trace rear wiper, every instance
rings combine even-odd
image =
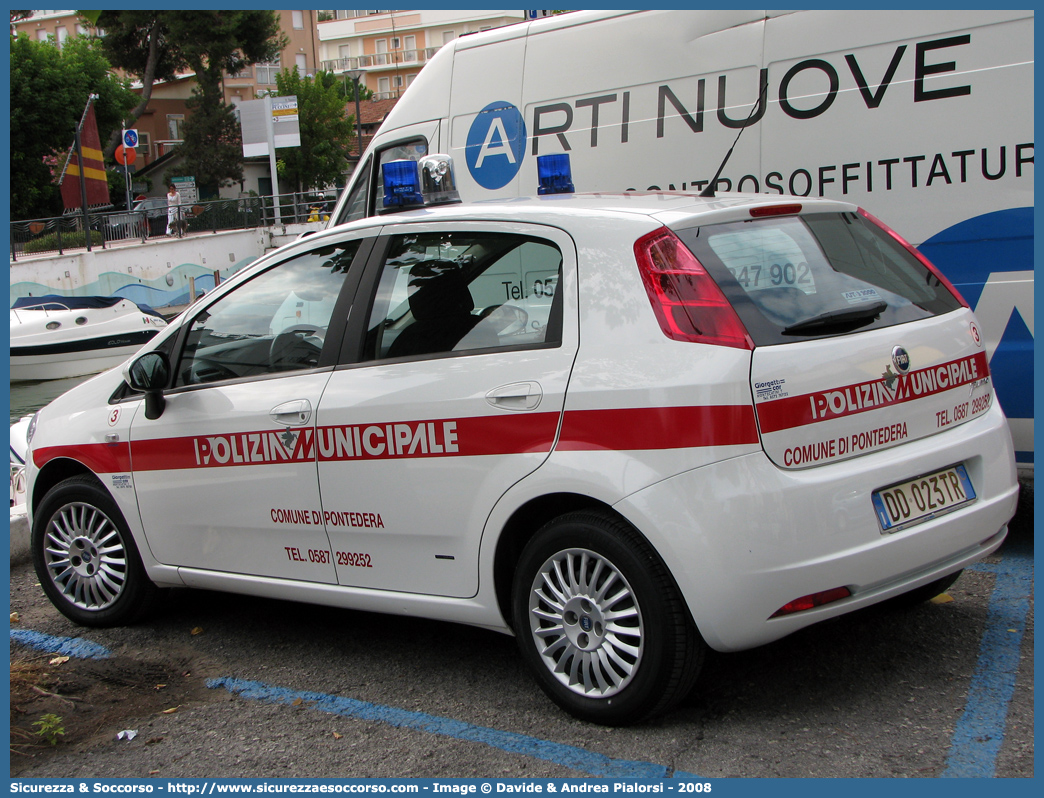
[[[846,325],[859,322],[868,322],[876,319],[889,305],[884,301],[879,301],[874,303],[852,308],[828,311],[819,315],[797,322],[784,328],[781,334],[793,334],[825,327]]]

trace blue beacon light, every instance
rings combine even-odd
[[[570,163],[568,154],[563,154],[542,155],[537,158],[538,182],[538,195],[571,193],[575,191],[572,181]]]
[[[420,189],[420,179],[417,161],[409,160],[395,160],[382,165],[382,170],[384,185],[384,209],[403,209],[407,207],[423,205],[424,199]]]

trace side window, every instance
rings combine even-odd
[[[562,254],[553,243],[526,235],[491,233],[442,233],[405,234],[392,237],[369,318],[364,360],[405,357],[456,352],[474,352],[496,348],[530,348],[561,343],[561,304],[555,301],[561,272]]]
[[[378,160],[375,181],[375,206],[377,214],[384,209],[383,165],[393,160],[409,160],[418,161],[428,154],[428,142],[422,138],[405,141],[382,150],[377,155]]]
[[[192,320],[177,370],[176,386],[189,385],[308,369],[317,366],[339,292],[360,243],[354,240],[305,253],[265,271],[205,308]]]
[[[337,221],[338,224],[349,222],[366,217],[367,213],[367,202],[369,181],[369,171],[371,167],[372,159],[367,157],[366,163],[360,168],[359,178],[353,187],[340,217]]]

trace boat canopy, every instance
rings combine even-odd
[[[39,297],[17,297],[10,308],[17,309],[61,310],[102,309],[111,307],[126,299],[125,297],[113,296],[108,297],[98,296],[77,296],[46,295]],[[147,305],[135,303],[142,312],[159,318],[163,318],[161,314]]]

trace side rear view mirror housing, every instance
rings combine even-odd
[[[163,352],[149,351],[133,359],[124,370],[123,375],[125,382],[133,389],[145,394],[145,417],[153,421],[161,416],[165,407],[165,400],[163,392],[169,385],[171,371],[169,359]]]

